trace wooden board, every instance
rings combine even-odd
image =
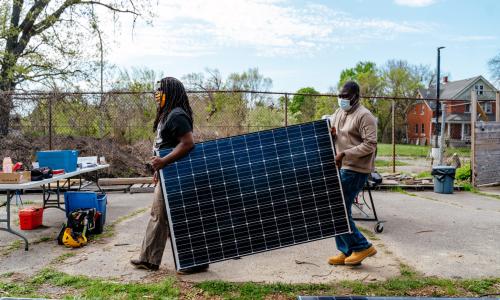
[[[103,186],[122,185],[146,184],[148,184],[152,183],[153,179],[152,177],[138,177],[136,178],[100,178],[99,181],[99,185]]]
[[[476,185],[483,185],[500,183],[500,122],[488,122],[486,123],[476,123],[475,134],[475,145],[474,158],[475,160],[473,173],[475,176],[475,181]]]
[[[131,194],[136,193],[153,193],[155,189],[155,185],[152,183],[148,183],[150,184],[135,184],[130,187],[129,191]]]
[[[59,187],[62,188],[68,188],[68,181],[66,180],[57,181],[59,182]],[[80,180],[78,179],[70,179],[70,186],[80,185]],[[53,183],[49,183],[48,188],[51,189],[56,189],[57,187],[57,182],[51,182]],[[82,181],[82,186],[85,182],[86,181]]]

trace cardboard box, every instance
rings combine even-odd
[[[31,181],[31,172],[29,171],[21,171],[23,172],[5,173],[0,173],[0,184],[15,184],[29,182]]]

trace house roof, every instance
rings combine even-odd
[[[461,95],[463,91],[470,87],[476,82],[481,79],[488,85],[490,89],[496,91],[495,87],[490,83],[483,77],[480,75],[477,76],[461,80],[447,82],[440,85],[440,98],[443,99],[453,100],[455,99],[459,100],[459,96]],[[432,98],[436,98],[436,86],[432,86],[428,88],[420,88],[418,92],[422,98],[427,99]],[[428,101],[432,109],[432,101],[430,102]]]
[[[477,76],[471,78],[455,81],[451,81],[444,84],[440,85],[440,98],[443,99],[456,99],[463,90],[470,86],[475,82],[481,78],[481,76]]]

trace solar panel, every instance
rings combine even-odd
[[[173,251],[177,270],[308,242],[350,232],[337,169],[334,163],[333,145],[327,120],[319,121],[199,143],[195,147],[188,156],[164,168],[160,174],[162,188],[166,204]],[[167,155],[172,149],[160,150],[161,157]]]
[[[492,298],[457,298],[435,297],[376,297],[354,296],[298,296],[296,300],[414,300],[464,300],[487,299],[494,299]]]

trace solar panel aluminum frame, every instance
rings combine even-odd
[[[176,240],[168,197],[164,172],[160,171],[160,184],[166,207],[172,251],[176,268],[176,270],[181,270],[196,266],[196,264],[188,267],[181,267],[180,264],[179,256]],[[246,256],[269,251],[285,248],[289,247],[314,241],[321,240],[333,237],[335,235],[330,235],[328,236],[323,236],[319,238],[310,239],[292,244],[252,252],[233,257],[233,258],[237,257]],[[340,178],[340,173],[338,167],[335,165],[336,174],[339,181],[338,183],[342,200],[343,207],[347,224],[348,233],[352,232],[348,219],[347,211],[344,196],[343,189]],[[329,134],[330,141],[333,153],[333,157],[335,157],[336,153],[335,145],[331,134]],[[205,141],[201,143],[196,143],[199,144],[221,140],[234,138],[244,135],[239,135],[215,140]],[[224,258],[210,261],[207,263],[214,263],[230,259],[232,258]],[[331,131],[331,124],[329,119],[322,120],[327,123],[328,130]],[[159,156],[164,149],[160,150],[156,150],[155,154]],[[273,129],[261,131],[258,133],[263,133],[278,129],[280,128]],[[309,123],[304,123],[302,124],[292,125],[287,127],[304,125]]]

